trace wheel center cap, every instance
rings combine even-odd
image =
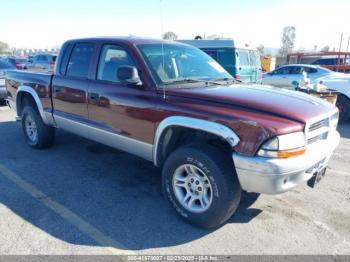
[[[198,177],[194,176],[189,176],[187,183],[188,187],[189,187],[190,191],[192,194],[197,196],[202,194],[203,190],[203,182]]]

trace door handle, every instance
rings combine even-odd
[[[93,101],[95,101],[99,99],[99,95],[96,93],[89,93],[89,99]]]

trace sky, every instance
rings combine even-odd
[[[65,40],[79,37],[100,36],[119,36],[132,35],[159,38],[162,32],[173,31],[182,39],[192,39],[197,35],[217,35],[234,39],[238,46],[243,46],[247,44],[252,47],[262,46],[280,48],[283,26],[296,26],[296,37],[295,48],[314,49],[316,44],[318,49],[327,45],[338,50],[341,33],[344,32],[343,49],[345,51],[350,32],[350,0],[222,0],[54,0],[0,0],[0,41],[7,42],[11,47],[22,48],[46,48],[59,47]]]

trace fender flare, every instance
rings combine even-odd
[[[43,106],[39,97],[35,90],[31,87],[21,85],[23,86],[19,86],[16,93],[16,100],[15,98],[16,104],[16,109],[17,109],[19,108],[21,101],[18,99],[17,98],[19,94],[23,93],[27,93],[31,95],[35,102],[41,117],[44,123],[48,125],[50,124],[50,122],[47,118],[44,111]],[[17,110],[17,114],[18,114],[18,110]]]
[[[237,134],[231,129],[221,124],[214,122],[190,117],[180,116],[172,116],[168,117],[161,121],[157,128],[154,139],[153,157],[154,165],[159,166],[160,165],[158,157],[159,149],[162,136],[165,130],[172,126],[177,126],[189,128],[206,132],[216,135],[224,139],[233,147],[237,145],[240,140]]]

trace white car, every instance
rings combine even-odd
[[[337,102],[337,106],[339,110],[339,115],[340,113],[339,120],[340,122],[344,122],[350,118],[350,74],[344,74],[340,76],[338,75],[333,75],[327,76],[314,80],[315,83],[321,83],[324,85],[329,89],[334,90],[339,92]]]
[[[300,82],[303,78],[303,72],[307,72],[307,76],[312,83],[316,79],[327,76],[343,76],[343,73],[338,73],[322,67],[313,65],[301,64],[292,64],[288,65],[285,65],[278,68],[271,72],[267,73],[263,75],[262,84],[269,85],[291,89],[295,89],[291,82],[296,81]]]

